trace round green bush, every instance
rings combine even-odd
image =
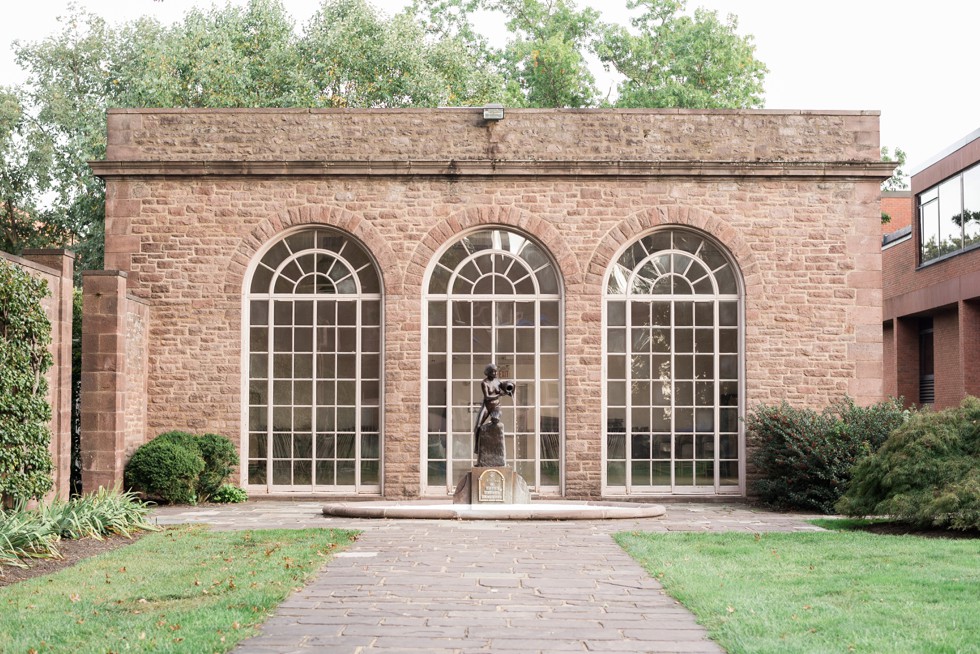
[[[833,513],[835,504],[844,493],[850,480],[853,466],[859,459],[880,447],[891,432],[903,423],[907,415],[900,402],[894,399],[865,407],[858,406],[848,397],[827,406],[822,412],[791,407],[785,402],[778,406],[760,405],[746,417],[747,429],[755,446],[752,461],[761,475],[752,487],[762,502],[777,509],[793,509]]]
[[[238,460],[238,453],[233,443],[226,437],[218,434],[208,433],[199,436],[183,431],[175,430],[160,434],[154,440],[173,444],[195,453],[203,459],[204,467],[196,483],[196,492],[198,501],[207,501],[220,487],[231,473]]]
[[[205,468],[198,480],[198,494],[202,501],[206,500],[219,490],[238,462],[238,452],[233,443],[227,437],[217,434],[205,433],[196,440],[205,463]]]
[[[146,495],[172,504],[194,503],[196,499],[196,490],[198,479],[205,466],[203,458],[195,451],[166,440],[155,439],[139,447],[127,463],[125,470],[125,482],[128,487],[142,492]]]
[[[861,461],[854,469],[852,484],[837,505],[838,512],[853,516],[885,516],[920,527],[942,527],[963,530],[980,529],[980,400],[968,396],[959,407],[936,412],[921,411],[893,433],[877,453]]]

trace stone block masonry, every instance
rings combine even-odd
[[[92,386],[108,402],[121,402],[145,382],[145,424],[126,432],[138,440],[169,429],[216,432],[244,440],[242,400],[243,290],[249,267],[263,248],[288,229],[304,225],[329,225],[357,239],[374,258],[384,283],[383,493],[392,498],[420,496],[423,409],[418,399],[426,273],[439,252],[458,237],[481,226],[503,226],[533,238],[550,253],[560,274],[563,297],[564,496],[584,499],[602,496],[603,283],[608,268],[625,246],[660,226],[684,226],[710,235],[727,249],[740,269],[744,293],[744,406],[785,401],[818,408],[847,393],[863,404],[881,399],[881,279],[879,182],[891,172],[878,161],[877,116],[874,112],[589,111],[507,110],[504,121],[484,124],[479,109],[370,111],[240,110],[114,110],[109,113],[110,144],[106,160],[92,166],[107,182],[106,267],[125,273],[111,278],[115,298],[125,289],[141,301],[145,368],[124,385]],[[103,436],[99,456],[123,455],[133,445]],[[136,329],[118,315],[106,328],[123,335]],[[127,358],[120,342],[100,342],[120,362]]]

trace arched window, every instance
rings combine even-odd
[[[247,485],[252,488],[279,491],[380,493],[381,431],[381,286],[377,267],[362,246],[343,233],[317,226],[294,231],[272,245],[253,266],[246,299],[247,315]]]
[[[499,227],[472,232],[445,248],[429,274],[426,289],[426,357],[424,469],[424,491],[432,496],[452,492],[461,476],[474,465],[474,424],[482,399],[480,384],[487,363],[497,363],[500,377],[518,382],[515,397],[502,401],[502,418],[506,431],[506,458],[536,493],[560,494],[562,449],[561,342],[561,291],[556,267],[542,246],[519,234]]]
[[[728,255],[707,237],[693,231],[675,228],[658,230],[629,244],[609,270],[605,287],[605,424],[606,492],[613,494],[651,493],[674,494],[709,493],[740,493],[744,489],[741,428],[741,325],[742,303],[737,270]]]

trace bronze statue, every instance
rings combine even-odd
[[[485,378],[481,383],[483,399],[474,430],[475,437],[474,446],[474,451],[479,452],[480,429],[489,418],[491,425],[498,425],[500,418],[500,398],[504,395],[513,396],[515,388],[515,382],[497,380],[498,369],[496,365],[492,363],[485,368]]]

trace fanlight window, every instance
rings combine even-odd
[[[612,493],[735,493],[743,489],[740,380],[741,360],[740,329],[741,301],[737,273],[729,257],[706,237],[688,230],[664,229],[643,237],[627,247],[610,269],[606,285],[606,327],[605,342],[606,376],[605,401],[606,487]]]
[[[247,485],[285,491],[333,491],[377,493],[380,489],[381,435],[381,305],[380,280],[377,269],[363,247],[344,234],[327,228],[308,228],[284,237],[265,253],[255,267],[248,292],[248,412]]]

